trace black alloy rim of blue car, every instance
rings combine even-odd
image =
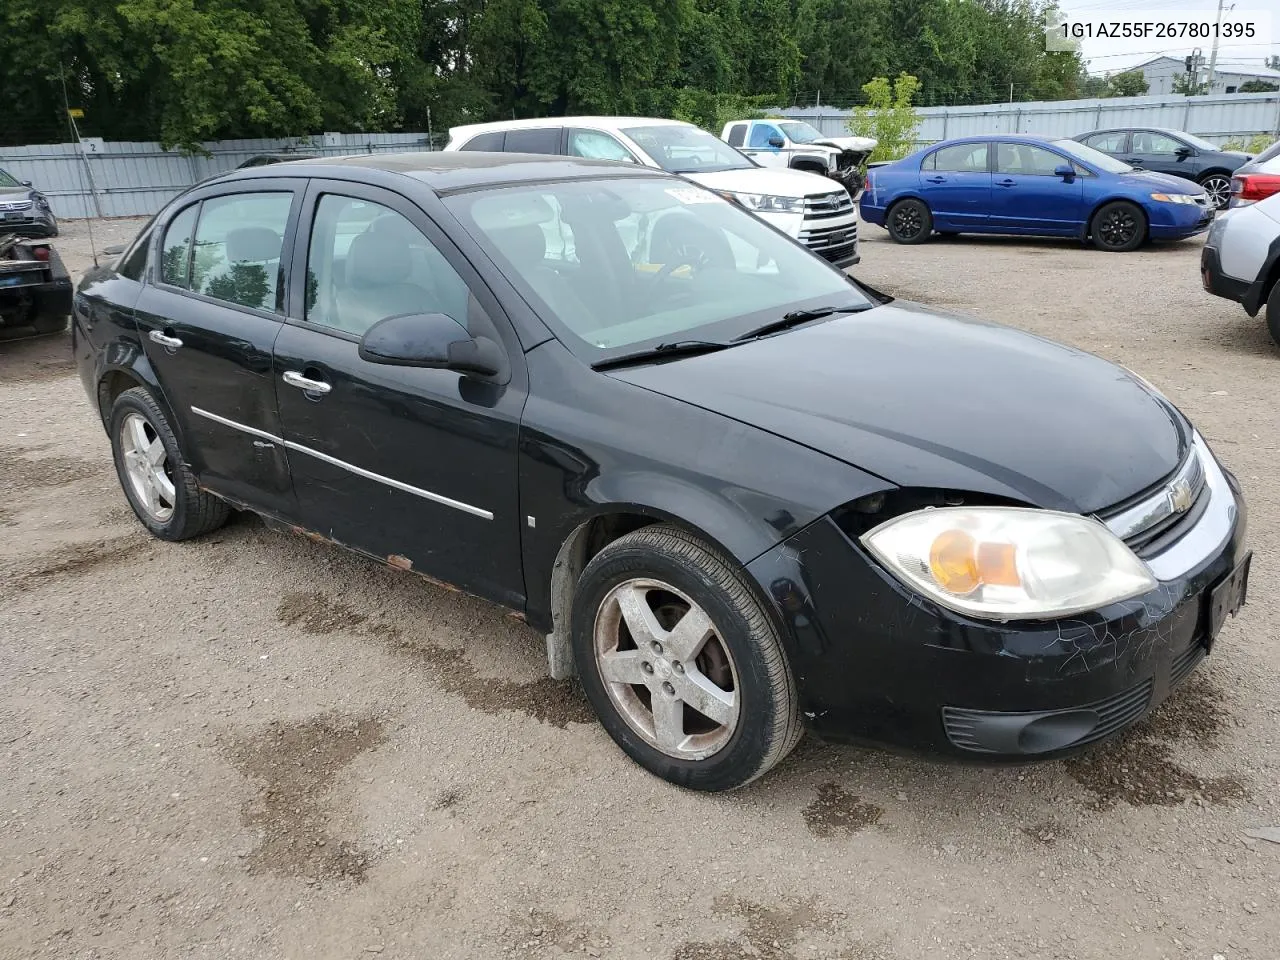
[[[923,227],[923,221],[920,211],[915,204],[901,204],[893,213],[893,223],[896,234],[904,239],[912,239],[920,233]]]
[[[1104,244],[1108,246],[1119,247],[1131,242],[1138,228],[1138,221],[1130,211],[1122,209],[1113,209],[1104,215],[1098,227],[1098,232]]]

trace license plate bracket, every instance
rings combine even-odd
[[[1206,629],[1203,636],[1203,644],[1207,652],[1211,650],[1218,634],[1227,619],[1234,616],[1246,601],[1248,578],[1252,557],[1250,551],[1235,568],[1208,591],[1208,604]]]

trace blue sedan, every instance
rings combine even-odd
[[[1179,240],[1207,230],[1214,216],[1214,205],[1203,187],[1179,177],[1140,170],[1075,141],[1026,136],[984,136],[943,141],[869,173],[859,207],[863,220],[885,227],[896,242],[910,244],[926,241],[935,231],[945,235],[976,233],[1077,237],[1107,251],[1132,251],[1147,240]]]

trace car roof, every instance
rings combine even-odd
[[[950,138],[936,142],[923,149],[931,149],[941,146],[957,145],[965,143],[992,142],[1002,142],[1040,144],[1049,144],[1065,138],[1026,134],[985,134],[971,136]]]
[[[378,171],[406,176],[424,183],[439,194],[478,187],[553,180],[604,177],[670,177],[658,169],[617,162],[540,154],[474,152],[414,151],[401,153],[365,154],[288,161],[268,166],[236,170],[225,175],[225,181],[278,178],[293,174],[320,177],[340,175],[342,179],[360,179],[359,171]]]
[[[669,125],[674,126],[693,126],[683,121],[657,118],[602,116],[567,116],[510,120],[457,126],[450,128],[451,137],[494,131],[572,126],[577,126],[614,131],[620,131],[628,127]]]
[[[1081,137],[1116,132],[1136,132],[1140,131],[1161,133],[1176,137],[1194,136],[1186,132],[1164,127],[1145,125],[1123,126],[1099,129],[1076,135]]]

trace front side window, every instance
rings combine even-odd
[[[426,236],[403,215],[379,203],[330,193],[319,198],[308,250],[305,321],[360,337],[382,318],[410,314],[442,313],[468,326],[469,290],[465,282]]]
[[[194,204],[181,211],[168,225],[162,243],[160,276],[161,282],[183,288],[188,288],[189,266],[192,234],[200,204]]]
[[[593,159],[636,163],[635,157],[615,138],[603,132],[591,130],[575,129],[569,131],[568,144],[568,155]]]
[[[692,125],[671,123],[660,125],[624,128],[622,132],[638,145],[657,165],[668,172],[681,174],[739,169],[754,169],[757,165],[723,141]]]
[[[18,187],[22,185],[18,180],[4,170],[0,170],[0,187]]]
[[[190,288],[195,292],[232,304],[262,310],[276,310],[283,240],[294,195],[288,192],[265,192],[228,195],[207,200],[202,205],[194,241]]]
[[[1057,166],[1069,165],[1065,159],[1050,151],[1029,144],[1013,143],[999,143],[997,151],[996,172],[1002,174],[1053,176]]]
[[[965,143],[939,149],[933,156],[935,163],[930,169],[951,172],[988,172],[988,143]]]
[[[730,340],[790,311],[816,305],[861,306],[872,303],[851,280],[736,205],[703,188],[667,179],[628,178],[519,185],[464,193],[446,198],[445,203],[571,350],[592,362],[647,344],[691,338]],[[567,258],[556,246],[563,226],[572,238],[574,253]]]
[[[781,134],[777,128],[771,124],[761,123],[756,123],[752,128],[749,146],[753,148],[770,148],[771,144],[769,142],[770,138],[781,138]]]

